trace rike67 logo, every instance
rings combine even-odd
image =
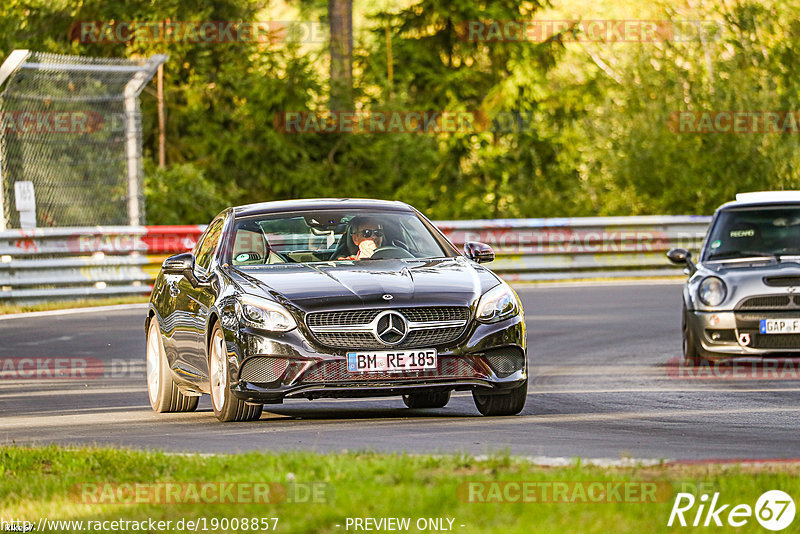
[[[792,522],[795,516],[795,504],[792,498],[785,492],[778,490],[770,490],[760,495],[753,508],[748,504],[741,504],[733,505],[720,502],[720,492],[714,493],[709,502],[709,494],[702,494],[698,500],[691,493],[678,493],[668,520],[667,526],[677,525],[698,527],[723,526],[741,527],[747,524],[753,516],[761,526],[771,531],[781,531],[788,527]]]

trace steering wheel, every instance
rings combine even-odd
[[[408,245],[406,245],[403,241],[399,240],[392,240],[391,243],[393,246],[398,247],[410,252]]]
[[[413,254],[402,248],[394,246],[386,246],[375,250],[375,251],[369,259],[397,259],[414,258]]]

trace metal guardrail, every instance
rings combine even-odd
[[[489,266],[504,278],[510,281],[561,280],[595,278],[675,276],[683,273],[667,262],[663,252],[677,246],[697,250],[702,242],[710,217],[692,216],[648,216],[642,217],[444,221],[435,223],[459,249],[468,241],[483,241],[495,249],[497,260]],[[152,282],[165,256],[192,249],[205,227],[201,226],[154,226],[35,229],[0,231],[0,301],[30,301],[150,293]]]
[[[151,284],[164,258],[168,255],[192,249],[205,226],[121,226],[117,227],[73,227],[27,230],[13,230],[0,232],[0,301],[34,301],[69,298],[83,298],[135,294],[148,294],[152,288]]]
[[[698,251],[712,217],[704,216],[635,216],[631,217],[612,217],[443,221],[435,223],[457,247],[461,248],[466,241],[479,241],[492,245],[498,258],[489,266],[505,279],[511,281],[562,280],[592,278],[675,276],[683,274],[683,270],[675,267],[666,260],[664,253],[675,246]]]

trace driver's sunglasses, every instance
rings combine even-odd
[[[359,232],[359,235],[365,238],[369,238],[373,236],[378,237],[383,237],[384,234],[382,229],[366,229]]]

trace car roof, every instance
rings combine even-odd
[[[297,211],[334,209],[359,210],[379,209],[397,211],[414,211],[408,204],[398,201],[391,201],[371,199],[345,198],[313,198],[311,199],[301,199],[265,202],[239,206],[233,208],[236,217],[270,213],[290,212]]]
[[[763,191],[757,192],[740,193],[736,195],[736,200],[723,204],[719,209],[723,209],[765,205],[774,205],[800,203],[800,191]]]

